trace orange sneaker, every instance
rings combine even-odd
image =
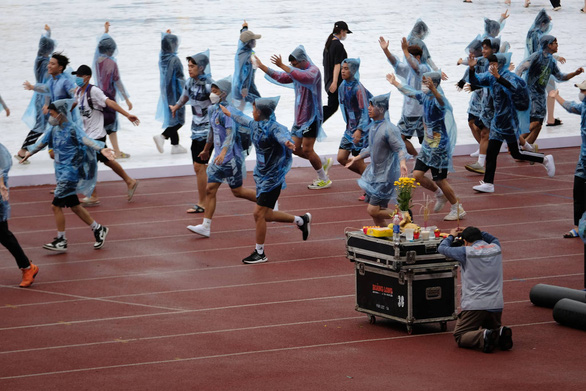
[[[39,268],[35,265],[31,263],[29,269],[22,270],[22,274],[23,274],[22,280],[19,286],[22,287],[27,287],[31,286],[34,281],[34,279],[38,273],[39,272]]]

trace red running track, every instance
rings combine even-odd
[[[585,388],[584,352],[586,333],[555,324],[550,309],[534,307],[529,300],[529,289],[538,282],[580,289],[584,286],[582,241],[562,238],[562,233],[571,228],[573,171],[579,154],[578,148],[553,150],[557,165],[557,177],[548,179],[542,166],[515,163],[509,156],[501,153],[496,179],[496,194],[476,194],[471,188],[480,177],[461,168],[468,158],[456,158],[457,172],[448,176],[468,214],[462,225],[477,225],[500,238],[504,251],[505,301],[504,323],[513,328],[515,345],[512,351],[489,354],[457,348],[452,336],[453,321],[444,334],[436,324],[417,326],[412,336],[407,334],[404,325],[382,320],[371,326],[365,315],[354,311],[354,266],[345,257],[344,231],[372,224],[364,204],[356,201],[360,193],[354,174],[337,165],[331,169],[332,188],[313,192],[305,187],[314,177],[311,169],[293,169],[287,177],[288,187],[280,197],[280,209],[297,214],[312,213],[313,221],[310,239],[303,243],[300,231],[291,225],[269,224],[266,251],[269,263],[246,266],[239,261],[254,249],[253,204],[233,197],[225,184],[220,188],[211,239],[200,238],[186,230],[187,225],[200,223],[201,216],[184,213],[195,198],[195,177],[142,180],[133,203],[126,203],[123,182],[100,183],[101,206],[89,209],[94,218],[111,229],[104,249],[94,252],[92,232],[67,211],[68,254],[50,254],[40,247],[56,234],[50,207],[49,187],[14,188],[11,192],[13,215],[9,225],[32,260],[41,270],[31,289],[19,289],[20,273],[6,249],[0,248],[0,390],[34,389],[51,390],[150,390],[173,389],[214,390],[361,390],[365,389],[432,390],[576,390]],[[432,216],[430,222],[447,231],[457,223],[441,221],[447,209]],[[252,186],[252,175],[247,176],[246,186]],[[419,188],[415,198],[420,201],[423,193]],[[415,208],[415,220],[422,218]]]

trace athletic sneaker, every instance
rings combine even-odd
[[[477,157],[479,156],[479,152],[480,152],[478,148],[477,150],[469,155],[472,157]]]
[[[563,7],[559,6],[556,6],[558,7],[555,7],[554,6],[553,11],[558,11]]]
[[[300,217],[303,219],[303,224],[297,227],[302,231],[302,236],[304,241],[307,240],[308,236],[309,236],[310,232],[311,219],[312,217],[310,213],[306,213],[306,214]]]
[[[493,193],[494,191],[494,184],[488,183],[486,183],[482,181],[480,181],[480,184],[475,186],[473,186],[473,189],[479,192],[489,193]]]
[[[34,279],[38,273],[39,269],[36,265],[30,263],[30,267],[31,268],[22,270],[22,280],[20,284],[18,285],[21,287],[29,287],[34,281]]]
[[[202,224],[194,226],[192,225],[187,226],[187,229],[199,235],[206,237],[210,237],[210,228],[205,228],[203,224]]]
[[[439,212],[444,206],[446,204],[447,200],[447,199],[443,193],[438,197],[436,194],[436,202],[433,211],[435,213]]]
[[[477,173],[480,174],[485,174],[485,168],[477,161],[478,162],[473,162],[475,163],[465,165],[465,169],[471,172]]]
[[[504,351],[512,349],[513,345],[512,334],[512,330],[508,327],[503,325],[500,329],[499,334],[499,338],[498,343],[500,350]]]
[[[100,226],[98,229],[94,230],[94,236],[96,240],[94,244],[94,249],[100,249],[104,246],[106,237],[109,231],[109,229],[108,228],[104,226]]]
[[[333,163],[333,159],[331,158],[327,158],[323,164],[322,163],[322,167],[326,175],[328,175],[329,169],[332,167]]]
[[[308,189],[323,189],[328,188],[332,185],[332,181],[329,179],[325,180],[315,179],[312,184],[308,185]]]
[[[555,173],[555,168],[554,157],[551,155],[547,155],[544,157],[544,161],[543,163],[546,169],[547,173],[549,177],[554,177]]]
[[[446,221],[453,221],[464,218],[466,215],[466,213],[461,205],[458,206],[459,214],[456,209],[452,208],[449,213],[449,214],[444,217],[445,222]]]
[[[152,137],[156,145],[157,149],[160,153],[163,153],[164,151],[164,143],[166,139],[165,138],[163,135],[160,134]]]
[[[183,154],[187,153],[187,151],[184,147],[179,144],[175,145],[172,145],[171,148],[171,154]]]
[[[43,245],[43,248],[52,251],[63,252],[67,251],[67,240],[64,238],[56,238],[58,237],[54,238],[53,242]]]
[[[497,329],[493,330],[489,329],[485,329],[484,332],[484,341],[483,352],[486,353],[491,353],[494,349],[498,339],[499,335],[499,330]]]
[[[24,158],[24,157],[17,154],[15,154],[14,157],[15,158],[19,161],[19,164]],[[27,160],[23,163],[21,164],[27,165],[31,163],[29,162],[31,161]]]
[[[252,254],[242,260],[242,262],[246,264],[250,264],[263,263],[268,261],[268,259],[264,253],[263,251],[263,254],[259,254],[255,249]]]

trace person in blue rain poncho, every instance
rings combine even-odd
[[[207,180],[206,170],[209,158],[203,159],[200,155],[205,148],[210,126],[208,113],[208,109],[211,104],[210,98],[212,79],[209,55],[209,50],[187,57],[189,78],[185,84],[182,94],[175,104],[169,106],[172,116],[175,116],[178,110],[188,103],[191,105],[192,116],[191,129],[191,152],[198,192],[198,202],[191,208],[187,210],[187,213],[204,213],[205,209]]]
[[[109,229],[97,223],[80,203],[77,193],[81,193],[87,196],[91,195],[96,183],[97,169],[96,151],[110,159],[114,159],[113,150],[105,147],[103,143],[89,138],[83,130],[81,123],[74,121],[71,111],[75,101],[74,99],[63,99],[52,102],[47,108],[50,115],[48,122],[51,126],[35,144],[28,149],[23,161],[48,146],[54,150],[54,162],[56,181],[56,185],[52,207],[56,222],[58,235],[51,243],[44,244],[43,248],[52,251],[65,252],[67,248],[67,241],[65,233],[66,222],[63,208],[68,207],[85,223],[92,229],[95,238],[94,249],[101,249],[104,245]]]
[[[564,238],[574,238],[578,237],[578,228],[580,220],[586,211],[586,80],[580,83],[575,85],[579,90],[578,98],[578,102],[565,100],[559,95],[559,91],[555,90],[550,92],[550,96],[566,109],[569,113],[576,114],[581,116],[580,130],[581,134],[581,144],[580,155],[575,169],[573,191],[574,223],[574,228],[564,234]]]
[[[431,70],[438,71],[439,69],[432,59],[429,51],[424,41],[424,39],[428,36],[429,32],[429,27],[419,18],[414,25],[411,31],[407,37],[407,41],[409,46],[418,46],[422,51],[420,58],[420,62],[429,66]],[[448,78],[446,74],[442,73],[442,79],[445,80]]]
[[[547,13],[545,9],[541,9],[536,16],[535,19],[526,36],[526,49],[525,58],[536,52],[540,51],[540,40],[542,36],[548,34],[551,30],[553,26],[551,21],[551,17]]]
[[[191,225],[187,227],[190,231],[205,237],[210,237],[212,218],[216,208],[216,195],[221,183],[227,182],[234,196],[256,202],[256,190],[243,187],[243,182],[246,172],[244,162],[245,156],[238,130],[238,125],[233,123],[232,119],[223,113],[219,106],[233,108],[227,100],[233,87],[228,77],[212,83],[210,98],[212,104],[208,110],[211,129],[208,136],[206,145],[200,156],[207,160],[213,145],[216,154],[208,165],[207,172],[206,202],[203,223],[195,226]]]
[[[11,253],[22,272],[22,280],[19,287],[27,287],[31,285],[39,270],[37,266],[31,263],[29,259],[24,252],[17,239],[9,229],[8,224],[8,220],[10,217],[9,190],[8,181],[8,173],[12,165],[10,153],[4,145],[0,143],[0,243]],[[2,102],[0,97],[0,104]]]
[[[402,62],[388,50],[389,42],[380,36],[379,43],[388,60],[394,68],[396,74],[402,78],[412,88],[416,90],[421,90],[422,76],[425,73],[431,71],[430,65],[422,62],[423,51],[418,45],[409,45],[407,39],[403,38],[401,42],[402,51],[405,57],[406,61]],[[407,151],[410,155],[415,157],[418,153],[412,144],[410,139],[416,134],[420,144],[423,142],[424,134],[423,117],[423,107],[417,100],[408,96],[404,96],[403,107],[400,121],[397,125],[401,132],[402,138],[406,146]]]
[[[315,141],[324,138],[325,134],[322,128],[323,118],[321,91],[321,73],[318,67],[314,65],[301,44],[289,56],[290,66],[284,64],[280,55],[272,55],[271,62],[285,72],[278,72],[267,67],[258,59],[258,65],[261,70],[266,73],[268,80],[277,84],[288,85],[293,84],[295,91],[295,121],[291,133],[296,147],[294,153],[298,156],[308,160],[316,171],[318,178],[308,185],[308,189],[324,189],[330,187],[332,183],[328,176],[328,172],[333,162],[329,157],[324,163],[314,149]]]
[[[104,27],[105,33],[99,38],[94,57],[93,65],[96,85],[103,91],[108,98],[116,102],[120,99],[124,99],[128,107],[128,110],[132,110],[133,106],[129,99],[129,95],[122,82],[117,62],[115,57],[117,53],[117,45],[115,41],[109,34],[110,22],[105,22]],[[104,111],[104,125],[115,153],[115,158],[129,158],[130,155],[121,151],[118,143],[117,132],[119,128],[118,116],[116,111],[107,107]]]
[[[296,216],[280,211],[273,210],[282,189],[286,188],[285,177],[291,168],[292,160],[292,151],[296,148],[286,127],[278,123],[274,114],[279,98],[257,98],[253,105],[253,119],[240,113],[231,113],[225,106],[219,106],[224,114],[231,117],[233,121],[249,130],[251,139],[256,151],[256,164],[253,175],[256,187],[256,205],[253,213],[256,225],[256,246],[252,254],[242,260],[243,263],[250,264],[266,262],[267,258],[264,251],[267,223],[271,221],[289,223],[294,223],[302,232],[302,239],[306,241],[310,233],[311,214],[307,213],[302,216]]]
[[[445,216],[444,220],[451,221],[463,218],[466,214],[454,191],[447,180],[448,170],[453,170],[452,163],[453,150],[456,143],[457,132],[450,104],[439,86],[441,79],[441,72],[428,72],[423,75],[421,92],[406,86],[402,86],[392,73],[387,75],[387,80],[403,94],[418,100],[423,107],[423,119],[425,126],[425,138],[413,170],[413,177],[426,189],[435,193],[436,201],[433,212],[439,212],[449,200],[451,207],[449,214]],[[431,169],[432,180],[426,177],[425,173]]]
[[[399,130],[395,125],[391,123],[388,114],[389,101],[390,93],[374,97],[369,100],[368,113],[372,120],[369,131],[368,146],[361,150],[360,154],[349,159],[345,167],[350,168],[370,156],[371,162],[366,168],[358,182],[359,186],[366,192],[365,200],[368,204],[367,211],[377,226],[385,226],[385,219],[391,218],[388,208],[389,202],[396,202],[395,188],[394,184],[401,176],[407,176],[407,167],[405,162],[406,154],[406,149]]]
[[[160,83],[160,95],[157,108],[156,119],[161,122],[164,130],[162,134],[153,136],[154,141],[159,152],[164,153],[164,141],[170,138],[171,146],[171,154],[178,154],[187,153],[187,150],[179,144],[179,139],[178,130],[185,124],[185,108],[180,108],[173,116],[169,107],[173,104],[178,101],[183,91],[185,82],[183,66],[177,54],[179,43],[179,38],[169,30],[161,35],[161,49],[159,57]]]
[[[497,158],[503,142],[507,143],[510,154],[514,159],[540,163],[544,165],[549,176],[555,176],[555,166],[553,156],[521,150],[519,146],[520,121],[521,117],[514,104],[521,104],[526,108],[529,104],[530,98],[526,83],[519,77],[508,70],[510,53],[493,55],[488,58],[489,64],[488,72],[476,74],[475,67],[478,61],[471,55],[468,62],[470,83],[482,87],[489,87],[493,100],[495,113],[491,123],[484,178],[479,185],[474,186],[473,189],[480,192],[490,193],[494,192],[494,180]]]
[[[583,68],[579,68],[575,71],[570,73],[562,73],[557,64],[557,60],[554,56],[558,49],[558,43],[556,37],[549,35],[543,35],[540,40],[541,48],[520,63],[516,71],[517,75],[524,77],[529,87],[531,102],[530,125],[529,132],[524,131],[522,135],[527,143],[534,144],[540,132],[545,117],[546,109],[546,89],[551,76],[558,81],[566,81],[584,72]]]
[[[256,41],[261,38],[261,34],[255,34],[248,29],[248,23],[244,21],[240,33],[237,51],[235,57],[234,74],[232,84],[232,100],[233,98],[241,111],[247,102],[252,103],[256,98],[261,97],[255,83],[255,77],[256,69],[252,62],[256,45]]]
[[[360,59],[348,58],[341,62],[341,76],[343,80],[338,89],[339,101],[340,106],[343,117],[346,123],[346,128],[339,146],[337,157],[337,161],[344,167],[347,163],[350,155],[357,156],[365,145],[368,138],[368,129],[370,122],[368,114],[369,99],[373,96],[359,81],[359,75]],[[361,161],[352,166],[351,170],[361,175],[366,167],[364,161]]]
[[[42,134],[46,127],[46,115],[43,110],[45,103],[45,97],[42,93],[34,92],[33,96],[22,118],[26,125],[31,129],[24,141],[20,149],[14,157],[20,161],[24,157],[27,147],[34,144]],[[48,82],[49,76],[47,67],[50,60],[51,55],[55,49],[56,43],[51,37],[51,31],[49,26],[45,24],[45,31],[40,39],[36,58],[34,64],[34,71],[36,84],[44,84]]]

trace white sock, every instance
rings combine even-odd
[[[438,188],[435,192],[435,196],[438,198],[441,198],[443,195],[443,191],[438,186]]]
[[[204,218],[202,224],[204,228],[209,229],[211,228],[211,224],[212,220],[207,218]]]
[[[61,239],[66,239],[65,232],[66,231],[58,231],[58,238]]]
[[[454,204],[451,204],[451,211],[453,211],[457,210],[458,206],[458,203]]]
[[[525,143],[522,147],[524,150],[531,152],[534,152],[534,148],[533,147],[530,143],[526,142]]]
[[[318,177],[321,180],[327,181],[328,179],[323,168],[323,167],[318,170],[316,170]]]
[[[478,163],[482,166],[486,165],[485,164],[486,158],[486,154],[479,154],[478,159]]]
[[[299,216],[294,216],[294,223],[298,226],[302,226],[304,222],[304,220]]]
[[[262,255],[263,253],[264,255],[264,244],[256,244],[256,251],[257,253]]]
[[[94,219],[94,221],[90,226],[90,228],[94,231],[100,228],[101,227],[99,223],[97,223]]]

